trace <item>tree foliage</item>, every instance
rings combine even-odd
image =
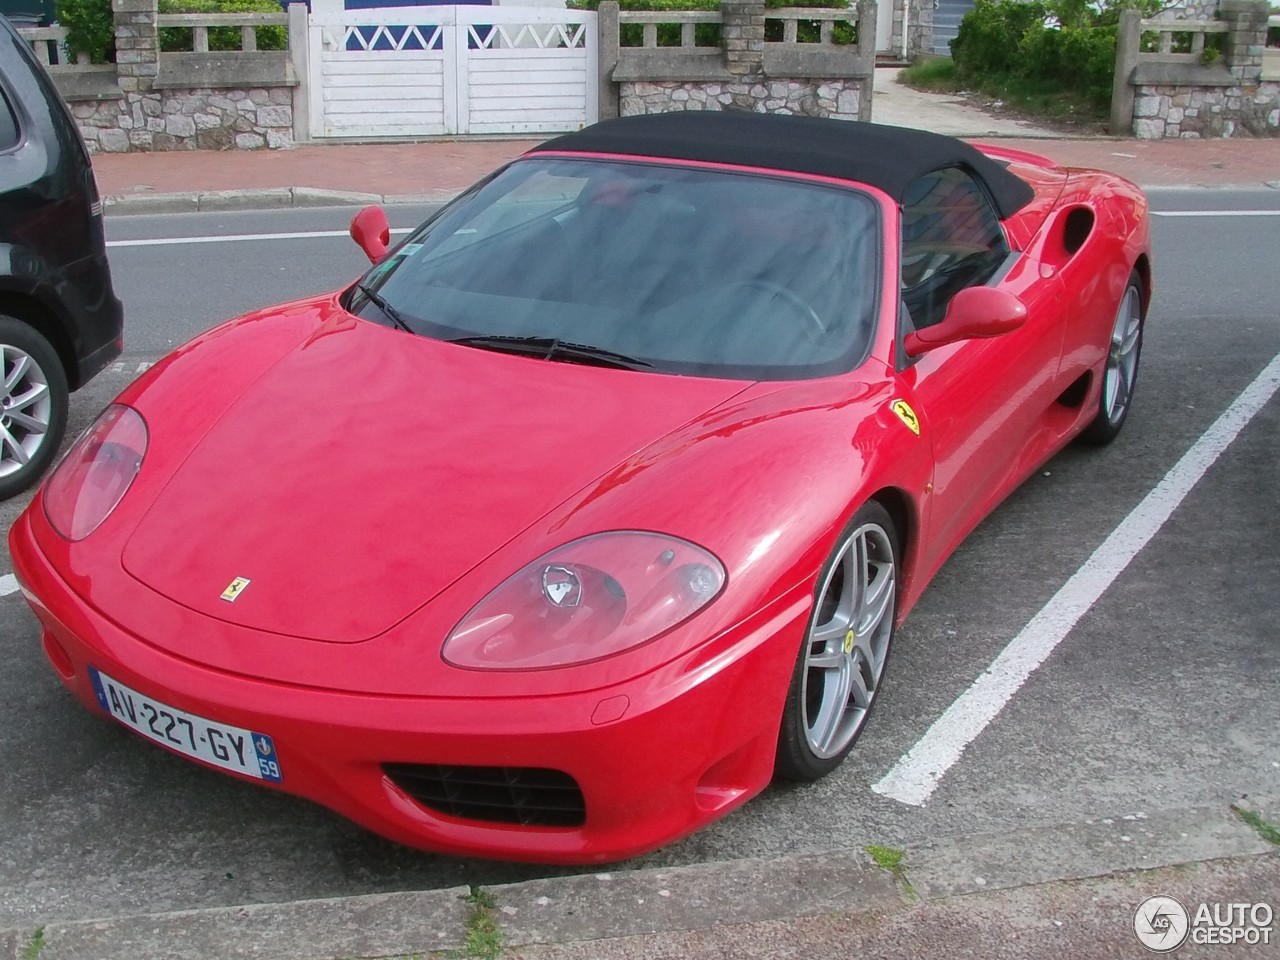
[[[74,53],[87,53],[93,63],[106,63],[114,59],[115,50],[114,23],[110,0],[57,0],[56,9],[58,22],[67,29],[67,47]]]
[[[280,13],[282,8],[276,0],[158,0],[160,13],[170,14],[183,13]],[[192,28],[168,27],[159,30],[160,50],[165,51],[189,51],[193,49],[193,32]],[[242,42],[242,32],[240,27],[213,27],[208,30],[209,51],[240,50]],[[287,46],[287,29],[283,26],[256,27],[257,46],[259,50],[284,50]]]
[[[1101,107],[1110,101],[1115,65],[1117,27],[1121,10],[1135,7],[1148,17],[1161,8],[1161,0],[1102,0],[1101,4],[1085,0],[977,0],[974,8],[964,18],[951,48],[958,78],[963,82],[979,78],[1008,77],[1043,86],[1080,91]]]
[[[59,23],[68,29],[67,46],[74,52],[87,52],[94,63],[110,62],[115,56],[114,22],[110,0],[57,0],[57,15]],[[282,10],[277,0],[159,0],[159,13],[226,13],[253,12],[278,13]],[[192,50],[192,28],[164,28],[158,31],[161,51]],[[209,29],[209,47],[211,51],[238,50],[241,44],[241,30],[237,27],[218,27]],[[257,45],[260,50],[284,50],[287,45],[287,29],[282,26],[257,27]]]

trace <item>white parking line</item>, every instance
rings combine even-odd
[[[0,597],[7,596],[20,590],[16,577],[12,574],[7,574],[0,577]]]
[[[349,237],[348,230],[327,230],[278,233],[145,238],[108,240],[106,246],[111,248],[268,241]],[[1205,210],[1183,211],[1152,211],[1152,216],[1167,217],[1257,217],[1280,216],[1280,210]],[[404,235],[416,228],[394,228],[389,232],[393,235]]]
[[[1197,210],[1175,211],[1151,211],[1153,216],[1163,217],[1259,217],[1280,216],[1280,209],[1262,209],[1260,210]]]
[[[273,233],[242,235],[226,235],[108,240],[105,245],[109,248],[219,243],[349,237],[349,232],[345,230],[330,230],[283,233]],[[393,235],[410,233],[413,228],[394,228],[389,231]]]
[[[156,364],[154,361],[143,361],[138,363],[132,371],[135,374],[141,374]],[[121,375],[126,373],[126,363],[122,361],[117,361],[110,366],[110,373]]]
[[[915,745],[872,788],[875,792],[907,804],[922,806],[966,748],[1002,710],[1019,688],[1042,663],[1166,521],[1207,470],[1280,387],[1280,355],[1277,355],[1008,645],[977,680],[935,721]]]

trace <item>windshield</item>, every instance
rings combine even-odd
[[[751,379],[798,379],[848,371],[866,357],[876,310],[879,249],[877,204],[856,190],[764,175],[585,158],[519,160],[458,200],[412,234],[349,293],[351,311],[376,323],[399,323],[420,335],[566,362],[595,362],[679,374]]]

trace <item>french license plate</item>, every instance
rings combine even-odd
[[[138,692],[90,666],[88,672],[100,704],[113,718],[150,739],[180,753],[218,767],[269,782],[282,782],[282,774],[274,743],[267,735],[216,722],[177,709]]]

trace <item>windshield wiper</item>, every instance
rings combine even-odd
[[[650,368],[652,364],[644,360],[591,345],[568,342],[549,337],[498,335],[480,335],[457,338],[447,341],[454,344],[538,357],[547,360],[563,359],[573,362],[588,363],[615,368],[635,370]]]
[[[399,312],[393,307],[379,294],[363,283],[357,283],[357,290],[361,293],[392,321],[397,328],[410,333],[416,333],[403,318]]]

